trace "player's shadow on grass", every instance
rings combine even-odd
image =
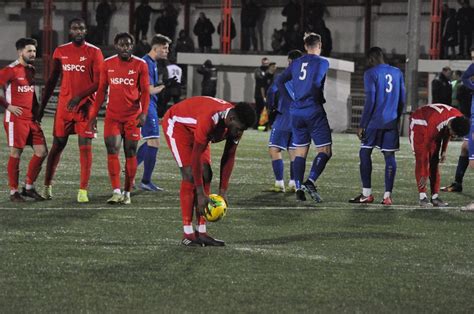
[[[304,242],[308,241],[311,242],[323,240],[344,240],[365,239],[370,240],[374,239],[389,240],[408,240],[421,238],[418,236],[414,236],[401,233],[387,232],[321,232],[317,233],[283,236],[283,237],[243,241],[238,241],[234,243],[242,244],[265,245],[286,244],[296,242]]]
[[[98,213],[97,209],[77,210],[66,209],[59,211],[53,211],[38,209],[38,211],[24,211],[20,210],[13,212],[11,211],[2,213],[2,218],[0,222],[0,226],[17,229],[21,229],[48,228],[56,226],[63,226],[70,223],[76,222],[79,220],[86,220],[93,219]]]
[[[472,223],[474,220],[474,215],[465,216],[453,215],[453,213],[445,211],[441,209],[435,208],[420,208],[412,211],[407,214],[408,217],[415,219],[431,220],[436,221],[455,222]]]

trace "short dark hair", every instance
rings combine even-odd
[[[270,62],[268,65],[269,67],[275,65],[276,67],[276,62]]]
[[[313,33],[305,33],[303,40],[304,40],[304,44],[309,47],[313,47],[317,45],[319,43],[321,43],[321,37],[319,34]]]
[[[15,44],[16,49],[19,50],[23,49],[28,45],[35,45],[33,46],[37,47],[37,42],[35,39],[31,38],[21,38],[17,40]]]
[[[384,59],[384,55],[383,50],[379,47],[375,46],[370,48],[367,54],[367,56],[370,60],[370,58],[377,60],[383,61]]]
[[[244,102],[240,102],[235,105],[233,109],[239,121],[244,124],[247,128],[251,127],[255,124],[256,120],[256,113],[254,109],[248,103]]]
[[[77,23],[79,24],[82,23],[85,25],[86,25],[86,23],[84,19],[79,17],[76,17],[69,21],[68,27],[71,28],[72,24]]]
[[[114,44],[117,44],[120,39],[125,38],[130,38],[133,45],[135,42],[134,36],[127,32],[123,32],[121,33],[117,33],[114,38]]]
[[[160,45],[171,44],[172,40],[168,37],[164,35],[160,34],[155,34],[157,35],[154,35],[151,41],[151,46],[158,45]]]
[[[442,68],[442,72],[449,71],[451,71],[451,68],[448,66],[446,66]]]
[[[464,136],[468,134],[470,130],[470,120],[464,116],[460,116],[455,118],[451,120],[451,128],[454,133],[458,136]]]
[[[458,76],[461,77],[463,73],[462,72],[461,70],[457,70],[453,72]]]
[[[288,54],[288,59],[292,60],[292,61],[302,56],[303,54],[300,50],[296,49],[295,50],[291,50]]]

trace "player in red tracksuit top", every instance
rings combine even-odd
[[[434,206],[443,207],[448,205],[439,198],[440,182],[439,163],[445,161],[447,147],[451,136],[465,136],[469,131],[470,123],[459,110],[448,105],[440,104],[430,104],[422,107],[413,112],[410,118],[410,131],[409,138],[416,160],[415,174],[420,196],[420,205],[424,207],[429,206]],[[426,194],[428,178],[429,178],[432,197],[430,202]]]
[[[104,136],[107,149],[109,175],[114,194],[107,202],[111,204],[131,204],[130,193],[134,180],[137,168],[136,154],[138,142],[140,138],[140,128],[145,122],[149,104],[149,85],[148,68],[146,62],[142,59],[132,55],[134,40],[130,33],[120,33],[115,36],[114,43],[118,54],[106,59],[102,67],[97,95],[90,118],[95,119],[108,91],[108,100],[104,124]],[[120,189],[120,163],[118,155],[123,138],[124,142],[124,151],[126,159],[125,172],[126,172],[123,196]]]
[[[212,176],[210,152],[210,144],[226,140],[225,146],[221,160],[219,194],[226,199],[226,193],[235,158],[236,149],[243,132],[254,124],[256,118],[254,109],[245,103],[240,103],[235,106],[223,100],[211,97],[197,96],[184,100],[170,108],[163,118],[162,125],[168,145],[180,169],[182,177],[180,192],[180,200],[182,213],[184,236],[181,243],[186,246],[224,246],[224,241],[214,239],[207,234],[205,218],[200,214],[208,203]],[[193,229],[192,222],[195,199],[197,202],[196,206],[197,218],[197,231]]]
[[[92,165],[92,140],[95,136],[95,132],[87,129],[90,108],[94,100],[99,81],[100,68],[103,61],[103,56],[100,49],[86,42],[85,37],[87,30],[84,20],[80,18],[75,18],[69,22],[69,31],[72,41],[56,48],[53,54],[53,67],[51,75],[46,84],[42,100],[42,109],[40,113],[41,117],[61,75],[61,84],[53,131],[54,140],[48,157],[45,175],[43,195],[46,199],[52,199],[52,181],[62,153],[68,141],[69,135],[78,133],[78,138],[80,161],[80,185],[77,198],[78,203],[89,202],[87,191]]]
[[[35,120],[38,107],[34,83],[34,70],[33,65],[36,55],[36,48],[37,44],[36,40],[29,38],[21,38],[16,43],[16,47],[19,57],[16,61],[4,68],[0,72],[0,85],[5,95],[0,96],[0,105],[6,109],[4,119],[4,125],[7,136],[7,141],[10,148],[10,154],[7,168],[10,190],[10,200],[14,202],[21,202],[25,201],[22,196],[32,197],[36,200],[44,200],[36,191],[33,185],[41,169],[41,166],[47,154],[47,150],[45,138],[43,132],[39,123]],[[29,164],[25,185],[21,194],[18,192],[19,170],[20,157],[26,145],[32,145],[34,153]]]

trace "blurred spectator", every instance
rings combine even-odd
[[[308,32],[313,32],[320,35],[321,37],[322,47],[321,56],[328,57],[329,57],[332,50],[332,38],[330,30],[327,27],[323,19],[317,19],[313,22],[309,24],[308,25]]]
[[[450,9],[447,3],[444,3],[442,7],[441,14],[441,20],[440,25],[441,33],[442,34],[445,27],[448,15],[449,9]],[[444,59],[445,57],[445,45],[443,41],[443,39],[441,38],[440,45],[440,59]],[[442,38],[443,36],[441,35]]]
[[[300,30],[300,28],[299,24],[294,24],[288,35],[288,49],[290,50],[297,49],[301,51],[304,51],[304,44],[303,37],[304,33]]]
[[[149,0],[141,0],[140,5],[136,8],[135,13],[135,40],[138,41],[142,38],[147,36],[148,31],[150,22],[150,17],[152,13],[157,11],[152,8],[149,4]]]
[[[99,44],[108,45],[108,40],[110,28],[110,23],[111,17],[113,13],[116,9],[115,3],[109,4],[108,0],[101,0],[96,9],[97,32]]]
[[[195,52],[195,49],[193,41],[191,37],[187,35],[185,31],[181,30],[179,33],[178,39],[177,39],[175,51],[176,51],[176,57],[178,52]],[[178,65],[182,70],[182,84],[186,84],[187,80],[187,65],[183,64],[178,64]]]
[[[168,3],[162,10],[155,10],[155,12],[159,14],[155,22],[154,29],[156,33],[162,34],[168,37],[173,40],[174,40],[176,32],[176,28],[178,24],[177,19],[178,15],[178,11],[174,7],[172,4]]]
[[[470,5],[469,0],[463,0],[462,3],[462,7],[458,10],[457,15],[458,24],[459,32],[459,55],[464,58],[470,59],[470,48],[472,44],[472,40],[474,25],[474,9]]]
[[[451,83],[452,89],[452,106],[458,108],[459,110],[459,101],[457,97],[459,88],[462,84],[461,75],[462,77],[462,71],[458,70],[457,70],[452,73],[452,79],[450,83]]]
[[[147,38],[146,36],[143,36],[141,40],[137,40],[137,42],[134,48],[134,50],[133,54],[141,58],[147,54],[151,49],[151,45],[148,43]]]
[[[440,104],[452,105],[452,87],[450,81],[452,74],[451,68],[447,67],[443,67],[441,74],[440,72],[431,83],[432,101],[431,103],[435,104],[439,103]]]
[[[242,43],[242,51],[249,51],[252,44],[253,50],[258,50],[258,43],[256,33],[256,27],[257,23],[260,13],[260,9],[253,0],[242,0],[241,19]]]
[[[169,103],[171,99],[173,105],[179,102],[181,97],[182,77],[183,70],[176,64],[176,59],[171,59],[167,66],[168,78],[176,78],[176,82],[172,84],[168,87],[164,89],[164,93],[163,97],[165,98],[163,101],[166,107],[165,112],[169,107]]]
[[[198,45],[201,52],[210,52],[212,47],[212,35],[215,31],[214,25],[212,23],[206,16],[202,11],[199,15],[199,18],[196,23],[193,30],[194,34],[198,37]]]
[[[444,58],[454,58],[456,54],[455,52],[455,48],[458,44],[458,30],[456,17],[456,13],[455,9],[449,9],[446,21],[443,29],[442,30],[442,41],[444,49]]]
[[[230,34],[231,42],[236,36],[236,30],[234,21],[232,17],[231,16],[230,23],[231,21],[230,30]],[[218,25],[217,30],[218,34],[221,35],[221,29],[223,24],[222,20]]]
[[[288,27],[289,29],[293,29],[293,25],[298,24],[300,23],[301,13],[301,7],[296,0],[290,0],[283,9],[281,14],[287,18],[286,23],[287,21]]]
[[[282,49],[284,40],[283,33],[275,28],[272,34],[271,39],[271,46],[274,54],[282,54]]]
[[[256,122],[254,129],[258,129],[258,121],[260,120],[260,116],[265,105],[266,101],[266,91],[268,87],[267,84],[268,84],[266,75],[270,62],[268,58],[264,57],[261,61],[261,66],[254,71],[255,85],[254,97],[255,99],[255,109],[257,117]]]
[[[202,89],[201,90],[201,95],[204,96],[216,97],[217,79],[217,71],[216,67],[212,64],[211,60],[206,60],[203,65],[198,68],[197,71],[199,74],[203,75],[203,77],[201,85]]]

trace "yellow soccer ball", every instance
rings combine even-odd
[[[215,194],[210,194],[209,196],[210,200],[208,204],[207,208],[205,208],[205,212],[204,215],[207,221],[211,222],[215,222],[219,220],[225,216],[226,215],[227,205],[223,197],[219,195]]]

